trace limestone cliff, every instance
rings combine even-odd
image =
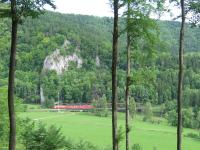
[[[80,68],[82,67],[82,62],[83,64],[82,58],[77,55],[78,49],[77,47],[74,51],[74,53],[70,55],[64,56],[63,57],[60,53],[60,49],[56,49],[51,55],[47,56],[45,60],[44,61],[43,70],[54,70],[58,73],[56,74],[61,74],[65,71],[67,71],[70,65],[70,62],[74,62],[78,65],[75,67]],[[70,43],[70,42],[66,40],[63,45],[62,48],[65,48],[66,52],[68,47],[68,46]]]

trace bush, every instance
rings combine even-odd
[[[65,150],[109,150],[113,148],[107,147],[102,149],[101,147],[101,149],[95,146],[89,142],[85,141],[82,140],[77,143],[75,143],[71,140],[69,140],[71,139],[67,140],[65,148]]]
[[[135,98],[130,98],[130,102],[129,106],[130,116],[131,118],[135,118],[134,117],[136,113],[136,103],[134,99]]]
[[[56,150],[62,148],[64,148],[66,143],[65,138],[60,131],[60,128],[56,128],[56,127],[52,125],[53,126],[48,127],[41,123],[37,124],[38,125],[28,119],[23,121],[24,127],[22,131],[21,132],[21,142],[24,146],[26,150]]]
[[[77,143],[73,149],[74,150],[97,150],[97,148],[95,146],[88,142],[84,141],[80,141],[78,144]],[[69,150],[70,150],[70,149],[69,148]]]
[[[7,95],[7,87],[0,87],[0,150],[3,144],[4,147],[4,145],[7,146],[9,135],[9,117],[8,112]],[[17,97],[15,97],[15,111],[18,112],[21,110],[21,99],[20,99]],[[19,120],[16,114],[16,124],[18,125]],[[18,128],[17,129],[18,131]]]
[[[189,133],[185,136],[190,138],[199,139],[200,141],[200,133],[198,134],[193,133]]]
[[[62,134],[60,130],[60,128],[56,128],[56,127],[52,125],[53,126],[48,127],[41,123],[37,124],[34,122],[30,121],[30,119],[25,119],[27,120],[23,120],[23,123],[20,125],[24,127],[23,128],[21,132],[21,142],[26,150],[56,150],[60,149],[71,150],[99,150],[99,149],[90,143],[86,141],[81,141],[77,143],[75,143],[71,140],[66,140],[64,136]]]
[[[153,150],[157,150],[157,146],[156,148],[154,145]]]
[[[45,108],[52,108],[54,106],[55,100],[51,99],[46,99],[44,105]]]
[[[192,108],[188,108],[190,109],[183,109],[182,113],[183,115],[183,127],[190,128],[198,128],[199,124],[198,120],[198,116],[195,120],[194,114]],[[176,126],[177,124],[177,112],[174,110],[173,110],[169,111],[169,112],[165,114],[165,118],[167,119],[169,124],[173,126]]]
[[[132,146],[132,150],[142,150],[142,148],[140,144],[135,144]]]
[[[196,128],[199,129],[200,129],[200,111],[197,112],[196,123]]]
[[[165,113],[173,110],[176,110],[177,107],[176,100],[171,100],[173,101],[166,101],[164,104],[164,111]]]
[[[153,114],[151,104],[152,103],[148,102],[145,104],[144,112],[144,116],[143,121],[151,121]]]
[[[22,112],[27,112],[28,108],[29,107],[25,104],[21,104],[19,107],[19,110],[17,111]]]
[[[162,122],[161,118],[153,118],[152,120],[151,118],[151,123],[154,124],[160,124]]]
[[[188,109],[184,109],[183,112],[183,126],[187,128],[193,128],[194,124],[194,114],[192,109],[190,108]]]
[[[125,138],[125,132],[122,126],[119,126],[118,130],[117,131],[118,135],[117,133],[117,138],[118,144],[124,140]]]
[[[108,106],[106,98],[106,96],[104,95],[98,100],[93,101],[92,106],[93,104],[94,108],[92,112],[97,116],[103,117],[107,117],[109,113],[108,110]]]
[[[177,114],[175,110],[171,110],[173,111],[168,111],[170,112],[166,113],[166,117],[167,119],[169,124],[173,126],[176,126],[177,124]]]
[[[1,146],[5,144],[1,144],[4,142],[8,143],[7,142],[9,131],[9,125],[8,121],[9,123],[8,112],[8,107],[6,101],[7,103],[7,90],[6,86],[5,88],[1,88],[0,86],[0,148],[1,150]]]

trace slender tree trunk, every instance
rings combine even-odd
[[[177,105],[178,117],[177,134],[177,150],[181,150],[182,148],[182,117],[182,100],[183,90],[182,92],[183,88],[183,70],[184,64],[183,60],[184,46],[184,41],[185,25],[185,7],[184,0],[181,0],[182,19],[180,34],[180,38],[179,45],[180,43],[179,52],[179,67],[178,84],[178,90]]]
[[[130,81],[131,65],[131,51],[130,53],[131,48],[130,45],[131,47],[130,37],[131,39],[130,34],[129,28],[130,12],[129,14],[130,10],[130,4],[128,1],[127,12],[128,10],[127,19],[127,69],[126,86],[125,100],[126,106],[126,112],[125,117],[126,121],[125,125],[126,129],[126,150],[129,150],[130,145],[129,143],[130,139],[129,134],[130,130],[129,121],[130,117],[129,110],[129,97],[130,85]]]
[[[17,21],[15,16],[16,12],[16,2],[17,1],[13,0],[11,2],[12,21],[12,27],[11,44],[10,58],[9,75],[8,93],[8,103],[9,115],[10,127],[9,144],[9,150],[15,150],[16,140],[16,123],[15,116],[14,99],[14,82],[15,78],[16,60],[16,53],[17,35],[17,29],[18,21]]]
[[[117,74],[116,76],[117,72],[118,52],[118,39],[119,35],[118,30],[118,7],[119,0],[114,0],[114,18],[113,35],[113,46],[112,63],[112,134],[113,146],[113,150],[118,150],[118,142],[117,125]]]

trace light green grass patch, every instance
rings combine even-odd
[[[53,124],[57,126],[62,128],[62,131],[65,136],[72,139],[76,141],[85,140],[90,142],[97,146],[102,147],[111,146],[112,141],[111,140],[112,131],[111,128],[111,117],[103,118],[90,115],[83,113],[77,113],[67,112],[63,113],[53,112],[26,112],[19,115],[23,118],[28,117],[36,121],[41,121],[49,125]],[[137,116],[135,120],[131,121],[131,125],[133,126],[131,133],[131,140],[132,142],[141,144],[144,150],[153,150],[153,147],[155,147],[159,150],[176,150],[176,128],[167,125],[166,123],[162,124],[156,124],[148,123],[141,121],[141,117]],[[200,141],[191,138],[183,137],[183,150],[200,150]],[[118,122],[119,126],[124,126],[124,114],[119,114],[119,120]],[[184,134],[194,132],[198,132],[191,129],[184,129]],[[125,150],[125,141],[120,143],[121,150]]]

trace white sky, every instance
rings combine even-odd
[[[109,0],[55,0],[55,4],[57,8],[55,11],[63,13],[81,14],[87,15],[100,16],[100,17],[107,16],[113,16],[113,14],[109,4]]]
[[[57,8],[55,11],[58,12],[62,13],[77,14],[90,15],[104,17],[102,16],[107,16],[112,17],[113,15],[112,9],[111,9],[109,4],[109,0],[54,0]],[[170,13],[166,13],[162,15],[160,19],[163,20],[171,20],[172,16],[171,18]],[[173,11],[172,11],[175,16],[179,14],[181,12],[177,9],[173,9]],[[53,9],[47,8],[48,10],[52,10]],[[169,3],[165,4],[168,5],[169,5]],[[156,18],[155,15],[154,18]]]

